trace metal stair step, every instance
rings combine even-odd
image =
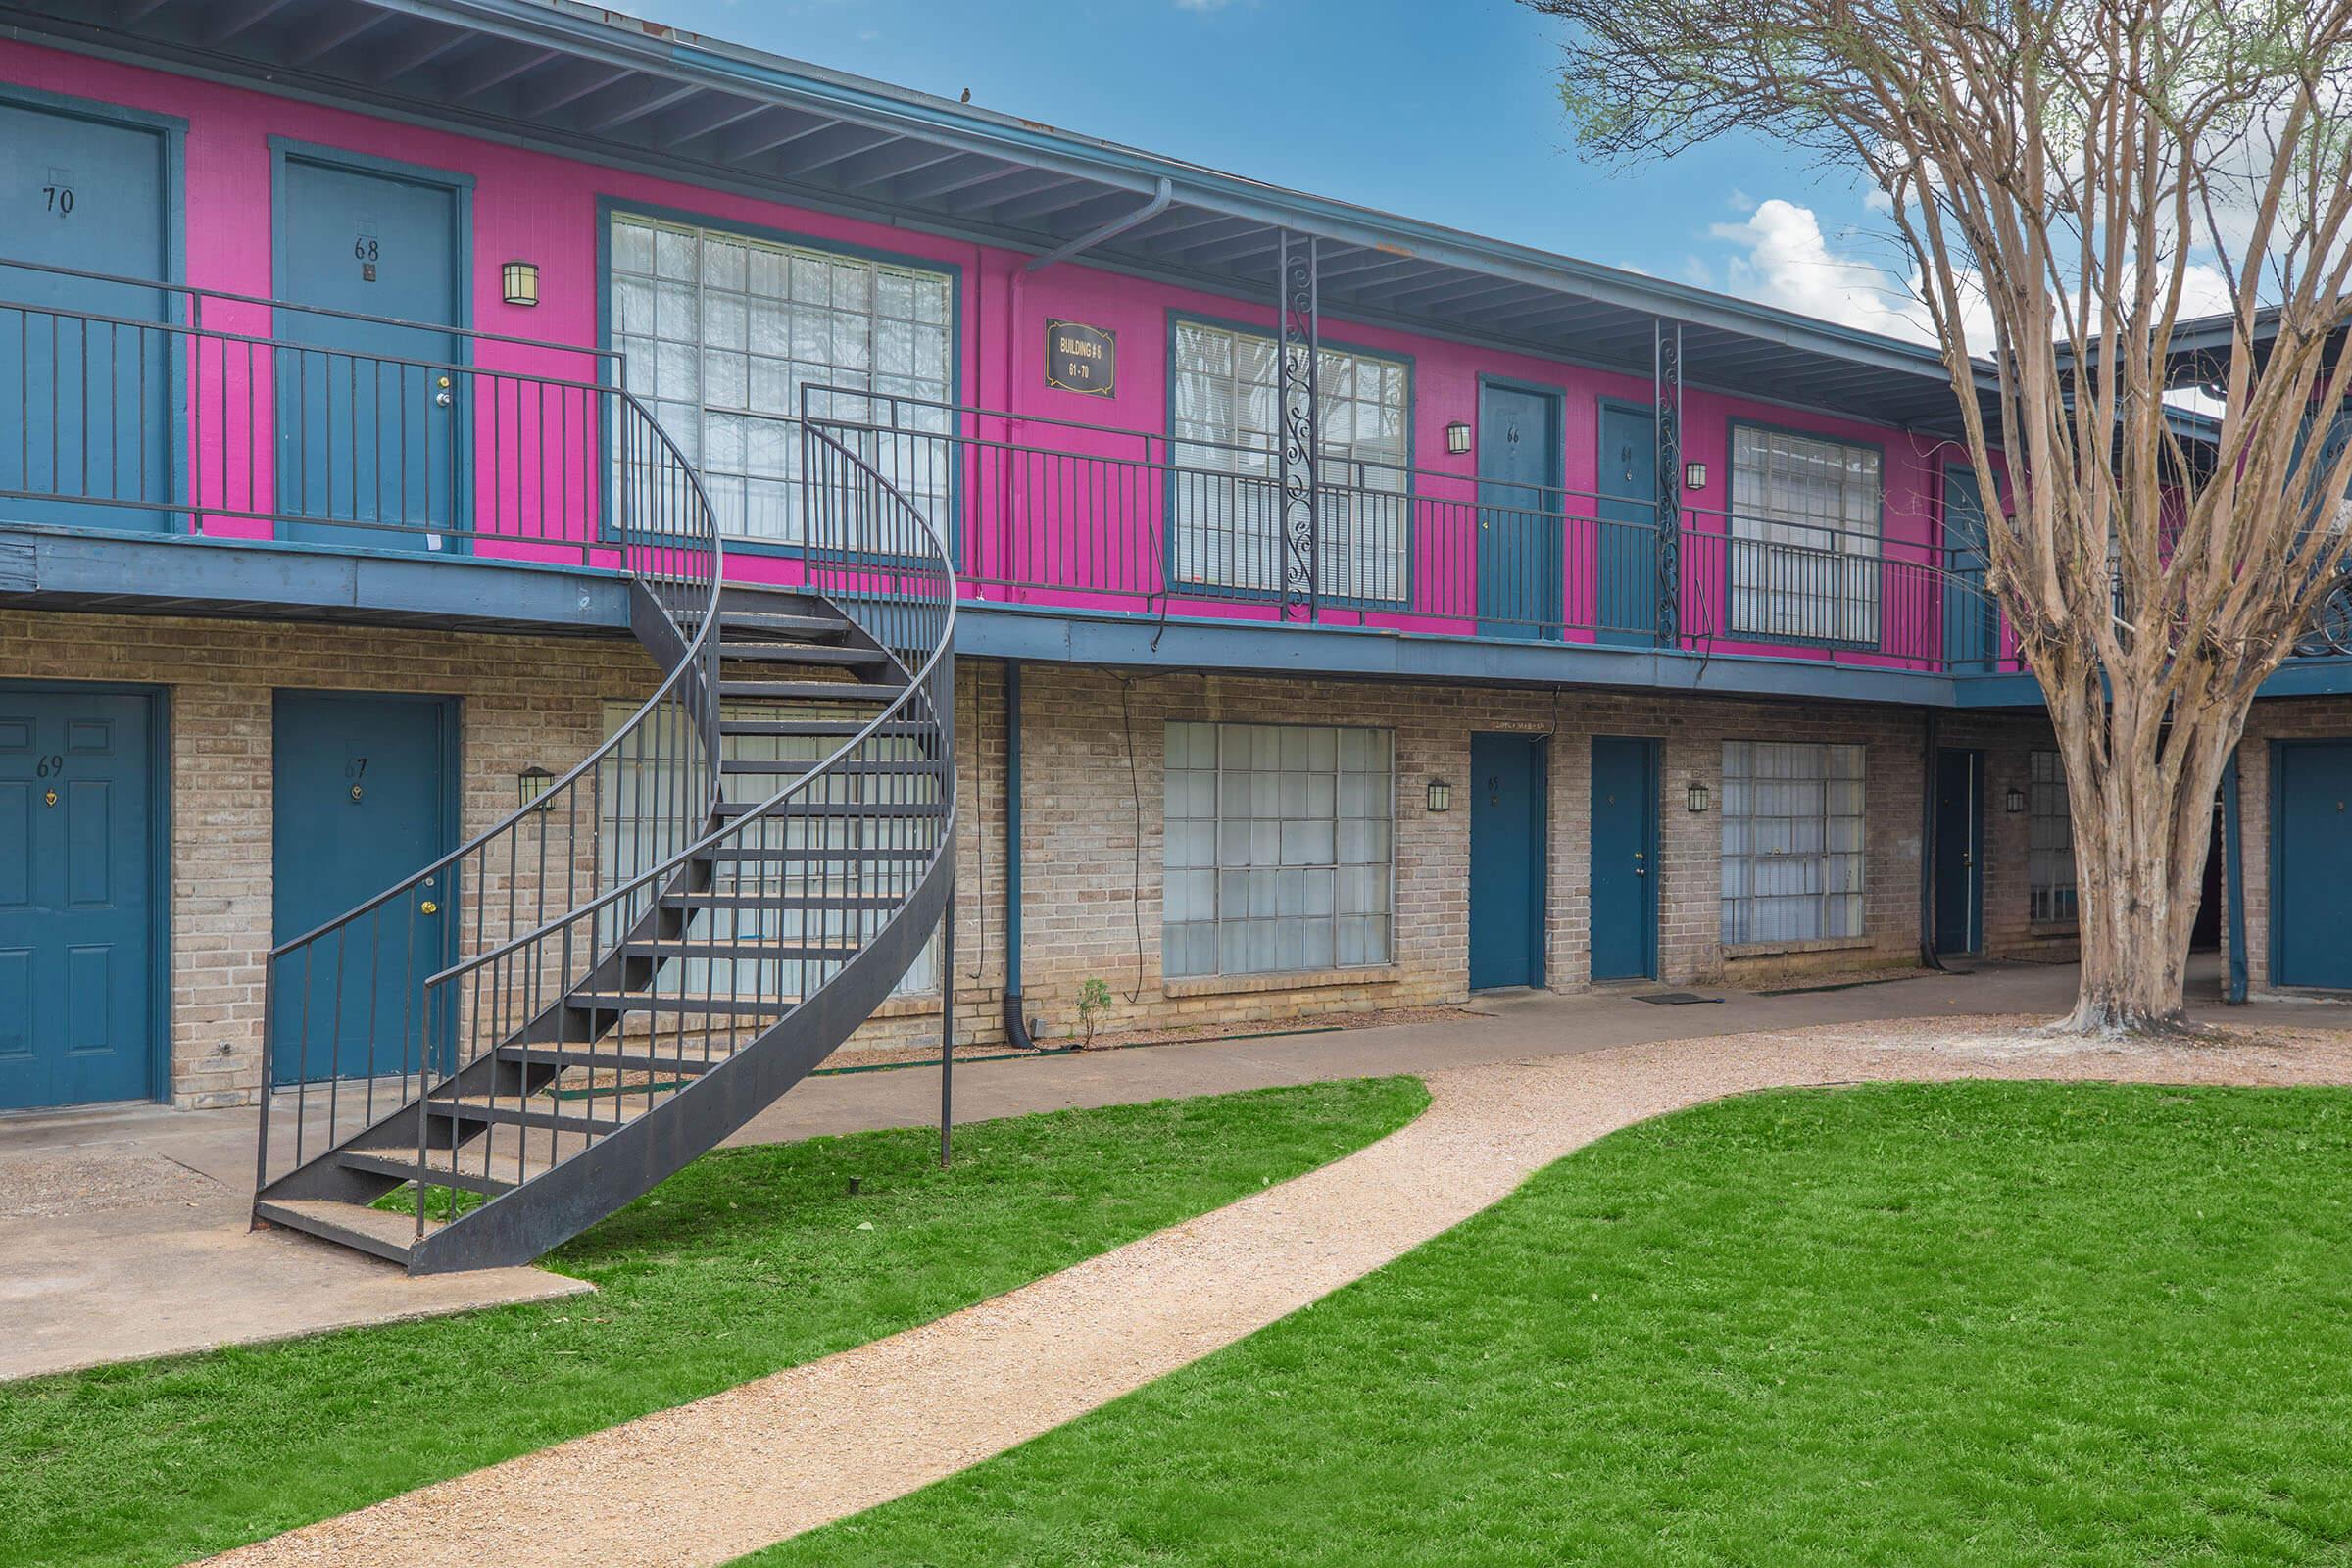
[[[947,807],[939,801],[890,802],[810,802],[794,799],[783,802],[769,819],[778,822],[815,818],[914,818],[942,816]],[[723,821],[755,815],[768,803],[761,801],[720,801],[713,808],[713,816]]]
[[[630,993],[571,993],[565,1000],[568,1006],[580,1012],[620,1014],[653,1013],[768,1017],[779,1016],[798,1005],[797,1000],[752,1000],[629,994]]]
[[[928,759],[911,758],[902,760],[837,762],[824,770],[830,776],[899,776],[935,775],[942,771],[940,763]],[[723,774],[761,775],[802,775],[816,770],[826,760],[815,759],[729,759],[721,763]]]
[[[721,587],[717,606],[723,621],[741,615],[760,615],[781,614],[828,616],[837,613],[829,603],[819,596],[805,590],[728,582]]]
[[[878,649],[800,643],[799,642],[721,642],[718,656],[723,663],[775,663],[843,666],[879,666],[891,663],[891,656]]]
[[[623,1072],[638,1071],[683,1077],[698,1076],[728,1059],[726,1054],[666,1054],[658,1050],[634,1051],[605,1046],[533,1044],[500,1046],[496,1053],[501,1059],[526,1064]]]
[[[427,1113],[431,1118],[486,1125],[505,1125],[556,1132],[574,1132],[597,1137],[617,1130],[628,1118],[599,1117],[533,1107],[526,1102],[475,1097],[464,1097],[452,1100],[436,1099],[428,1102]]]
[[[416,1216],[330,1200],[261,1199],[253,1205],[256,1217],[270,1223],[305,1233],[406,1265],[416,1231]],[[424,1228],[428,1235],[439,1227],[429,1220]]]
[[[820,848],[783,847],[732,844],[715,844],[701,852],[695,858],[711,861],[754,861],[795,863],[838,861],[928,861],[937,852],[934,847],[881,846]]]
[[[884,704],[894,701],[906,689],[902,681],[763,681],[720,679],[717,694],[723,699],[754,699],[853,704]]]
[[[660,902],[665,906],[691,911],[723,910],[882,911],[897,908],[906,900],[888,895],[813,894],[773,895],[765,894],[694,893],[665,895]]]
[[[859,734],[867,728],[867,721],[840,718],[760,719],[722,718],[718,727],[722,736],[800,737],[847,737]],[[918,736],[933,733],[933,727],[919,721],[896,720],[872,726],[875,736]]]
[[[468,1170],[428,1157],[421,1177],[414,1152],[348,1150],[339,1151],[335,1157],[343,1166],[411,1181],[424,1180],[435,1186],[453,1187],[494,1196],[513,1191],[519,1184]],[[448,1151],[432,1151],[433,1154],[448,1155]]]
[[[662,960],[700,958],[714,960],[846,962],[861,950],[856,946],[704,943],[686,939],[632,941],[621,945],[623,955]]]
[[[718,629],[723,644],[738,635],[754,640],[799,637],[830,638],[848,635],[854,628],[846,617],[830,614],[746,612],[722,612]]]

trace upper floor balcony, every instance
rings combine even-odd
[[[1600,684],[1947,704],[2034,700],[1984,581],[1982,519],[1965,493],[1947,493],[1933,530],[1889,530],[1867,473],[1838,470],[1825,443],[1734,437],[1733,461],[1754,466],[1769,505],[1737,512],[1691,505],[1648,410],[1603,437],[1600,490],[1567,490],[1499,429],[1452,470],[1388,461],[1351,426],[1365,405],[1330,397],[1316,408],[1314,443],[1221,438],[1232,426],[1283,427],[1267,408],[1245,419],[1184,407],[1155,431],[807,383],[790,417],[761,413],[671,431],[728,526],[756,537],[725,560],[736,581],[801,582],[804,446],[815,433],[858,454],[952,539],[966,606],[965,652],[1104,662]],[[648,493],[657,412],[631,395],[623,354],[78,270],[0,264],[0,603],[620,633],[631,625],[624,548],[659,561],[662,521],[693,498]]]

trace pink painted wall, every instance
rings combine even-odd
[[[916,231],[799,209],[152,71],[0,40],[0,80],[186,119],[186,280],[201,289],[271,294],[270,137],[280,136],[465,173],[474,178],[470,292],[476,329],[588,347],[599,341],[598,203],[608,197],[875,249],[958,268],[962,397],[1020,417],[979,422],[975,433],[1088,457],[1060,466],[1063,490],[1010,459],[966,458],[965,489],[979,536],[963,541],[977,595],[994,600],[1159,612],[1160,480],[1147,469],[1103,459],[1165,453],[1168,318],[1179,310],[1272,329],[1268,307],[1067,265],[1024,275],[1023,257]],[[1428,471],[1412,509],[1412,609],[1327,611],[1327,620],[1438,633],[1475,629],[1476,457],[1446,454],[1445,426],[1476,421],[1482,374],[1557,386],[1564,394],[1567,530],[1561,598],[1570,622],[1592,621],[1592,493],[1596,487],[1598,399],[1649,400],[1647,380],[1332,318],[1324,327],[1331,340],[1411,357],[1415,461]],[[1884,634],[1872,651],[1734,641],[1727,630],[1723,550],[1696,536],[1683,551],[1686,645],[1876,664],[1928,662],[1940,649],[1940,590],[1919,565],[1936,558],[1938,471],[1944,453],[1902,431],[1694,390],[1686,393],[1685,458],[1707,464],[1708,488],[1684,495],[1687,532],[1721,537],[1729,478],[1728,424],[1735,416],[1877,445],[1884,451],[1884,567],[1877,571]],[[575,561],[595,534],[600,457],[575,411],[543,417],[547,396],[509,383],[475,398],[476,449],[495,444],[498,461],[478,460],[474,508],[480,552]],[[201,501],[224,514],[270,512],[271,474],[234,449],[268,452],[269,368],[232,343],[197,401],[220,407],[195,433]],[[1118,391],[1109,400],[1052,390],[1044,384],[1045,321],[1075,318],[1118,333]],[[585,380],[592,371],[587,355],[483,343],[473,361],[485,368]],[[499,265],[516,257],[538,263],[542,304],[533,311],[504,304]],[[797,562],[736,550],[728,572],[744,580],[793,580]],[[1166,608],[1181,613],[1270,617],[1267,604],[1179,596]],[[267,312],[211,308],[207,326],[266,332]],[[205,532],[260,534],[269,524],[226,514],[204,519]],[[1127,436],[1054,429],[1052,419],[1119,426]]]

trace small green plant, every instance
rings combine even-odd
[[[1113,999],[1111,991],[1105,981],[1099,977],[1089,977],[1082,986],[1076,1003],[1081,1049],[1091,1049],[1104,1013],[1111,1005]]]

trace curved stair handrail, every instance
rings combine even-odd
[[[512,1103],[518,1116],[548,1079],[507,1082],[467,1061],[427,1089],[417,1117],[415,1272],[528,1259],[634,1198],[748,1121],[834,1051],[891,993],[938,925],[953,879],[955,813],[953,633],[957,610],[954,563],[937,527],[864,460],[820,431],[804,430],[807,583],[887,655],[897,693],[827,753],[755,802],[721,802],[720,822],[665,858],[538,928],[452,965],[432,981],[445,1006],[469,1012],[472,1043],[559,1049],[576,1032],[602,1040],[569,1122],[432,1165],[435,1099]],[[640,1024],[607,1033],[579,998],[610,992],[662,1004]]]
[[[615,881],[629,881],[701,834],[718,793],[716,645],[723,560],[716,516],[698,473],[640,401],[619,387],[580,387],[602,403],[610,455],[603,491],[604,538],[631,579],[631,629],[666,673],[636,711],[564,774],[457,849],[341,915],[271,949],[267,968],[257,1191],[414,1099],[451,1072],[466,1029],[446,989],[431,982],[454,961],[503,946],[514,932],[547,924]],[[617,794],[607,786],[617,765],[655,773],[661,787]]]

